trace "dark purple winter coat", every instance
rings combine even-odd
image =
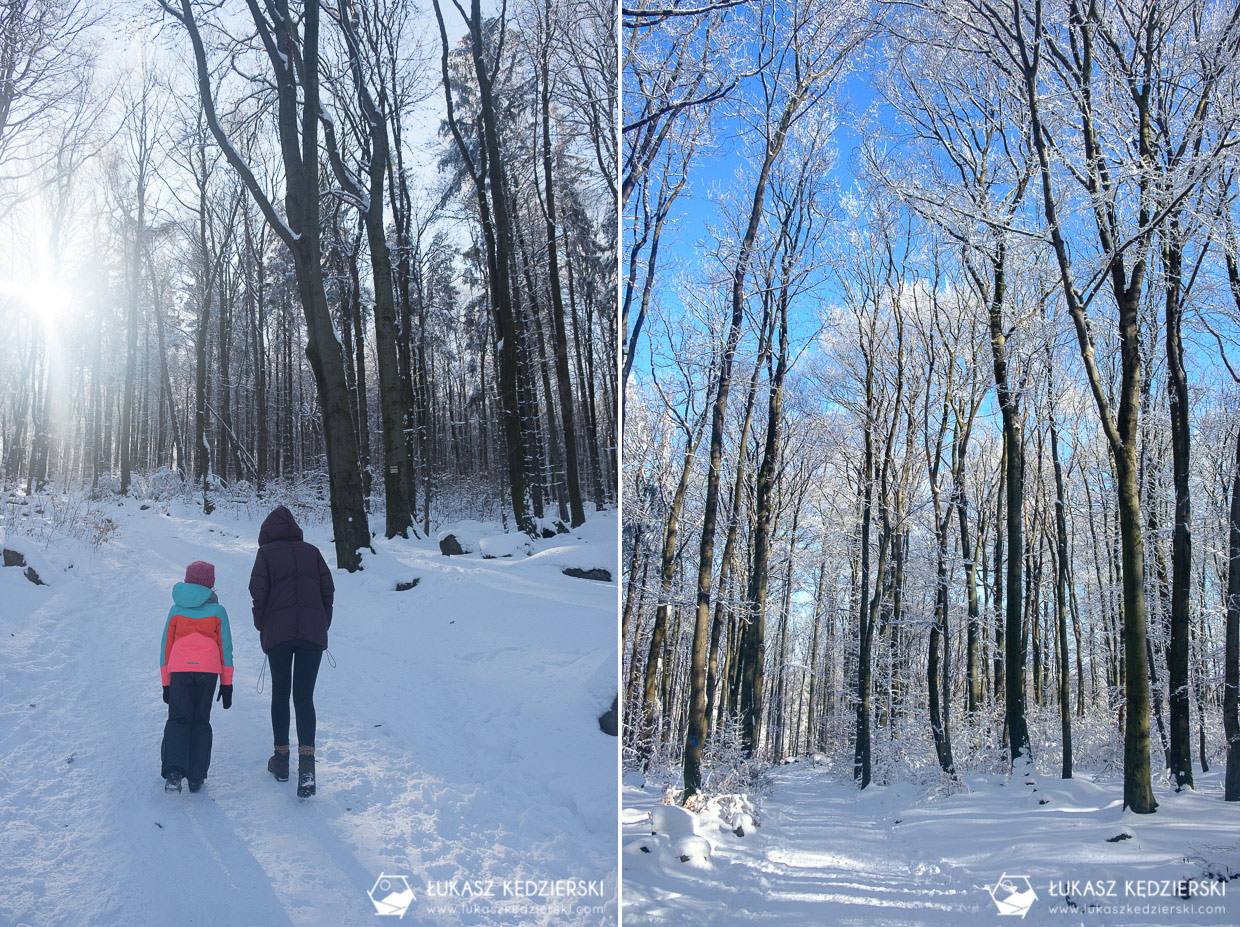
[[[318,549],[304,540],[302,531],[287,508],[279,506],[270,513],[261,526],[258,551],[249,584],[253,605],[254,624],[259,633],[263,652],[286,641],[305,640],[326,648],[328,629],[331,625],[334,588],[331,572]]]

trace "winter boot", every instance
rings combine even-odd
[[[165,792],[175,792],[180,793],[182,790],[181,779],[182,781],[182,774],[175,770],[166,777],[165,784]]]
[[[190,779],[188,781],[189,791],[192,793],[198,793],[201,789],[203,784],[203,780],[196,780]]]
[[[286,749],[286,752],[275,751],[269,760],[267,767],[277,781],[284,782],[289,780],[289,754]]]
[[[299,771],[297,791],[298,797],[308,797],[316,793],[314,754],[300,753],[299,758]]]

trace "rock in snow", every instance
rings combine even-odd
[[[563,574],[571,577],[606,582],[611,582],[612,576],[608,570],[600,568],[585,569],[574,567],[570,567],[563,570]]]
[[[441,553],[446,556],[462,555],[467,552],[461,545],[455,535],[448,534],[439,540],[439,545]]]
[[[618,736],[618,696],[613,699],[610,709],[598,718],[599,728],[606,734],[613,736]]]
[[[22,569],[24,577],[35,585],[47,585],[53,571],[36,546],[29,539],[10,535],[3,544],[2,559],[3,567],[16,567]]]
[[[704,862],[709,861],[711,854],[711,845],[705,838],[694,835],[677,840],[673,847],[673,852],[682,863],[695,862]]]

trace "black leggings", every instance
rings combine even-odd
[[[316,716],[313,701],[314,688],[324,648],[303,639],[275,645],[268,653],[271,668],[272,688],[271,719],[275,746],[288,746],[290,722],[289,696],[291,691],[296,717],[298,739],[300,747],[313,747],[315,738]]]

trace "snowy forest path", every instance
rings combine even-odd
[[[560,907],[509,919],[503,908],[429,908],[422,888],[432,880],[608,878],[614,894],[615,740],[598,731],[595,719],[615,692],[615,586],[560,576],[560,558],[607,557],[591,545],[545,550],[520,560],[444,559],[430,542],[381,541],[361,574],[336,573],[337,599],[329,643],[337,666],[322,662],[316,692],[319,795],[297,800],[293,782],[277,783],[265,769],[271,746],[269,672],[261,695],[256,692],[263,660],[246,591],[258,526],[220,513],[208,519],[188,507],[165,516],[128,502],[114,515],[119,531],[98,553],[84,550],[48,589],[35,590],[13,569],[0,576],[0,630],[4,652],[0,677],[0,922],[18,925],[195,923],[321,925],[369,924],[375,912],[366,894],[381,872],[407,874],[418,895],[420,921],[434,924],[575,923]],[[215,563],[217,595],[229,611],[236,667],[232,710],[213,702],[214,745],[209,776],[202,793],[164,794],[158,754],[166,710],[160,698],[158,646],[173,584],[196,558]],[[325,527],[306,532],[332,561]],[[9,589],[19,592],[13,615],[2,604]],[[396,593],[396,581],[414,578],[415,589]]]
[[[682,862],[653,836],[648,814],[660,801],[660,788],[624,788],[625,925],[649,925],[678,922],[690,925],[811,924],[947,927],[993,923],[998,913],[987,889],[1006,877],[1028,877],[1038,896],[1023,924],[1166,924],[1170,915],[1150,903],[1183,900],[1125,895],[1123,886],[1205,879],[1223,896],[1205,896],[1174,916],[1174,923],[1237,924],[1240,896],[1216,885],[1209,873],[1240,873],[1235,810],[1223,802],[1220,772],[1200,775],[1196,790],[1178,794],[1159,788],[1160,810],[1152,816],[1123,811],[1116,780],[1083,776],[1069,781],[1040,775],[1034,791],[1003,775],[967,775],[956,786],[933,789],[905,781],[858,790],[852,782],[807,761],[781,766],[772,771],[770,789],[757,800],[761,826],[738,838],[711,814],[698,815],[697,829],[713,846],[709,862]],[[1116,897],[1091,897],[1088,886],[1113,886]]]
[[[897,911],[911,923],[923,923],[927,911],[955,911],[947,896],[959,895],[960,889],[930,886],[922,877],[930,867],[920,849],[898,839],[888,828],[878,807],[858,807],[860,796],[854,791],[834,790],[823,793],[821,779],[799,770],[778,776],[771,794],[773,813],[767,826],[777,828],[782,842],[769,841],[754,863],[756,882],[775,904],[765,910],[775,912],[789,923],[806,922],[830,909],[830,923],[870,922],[878,909]]]

